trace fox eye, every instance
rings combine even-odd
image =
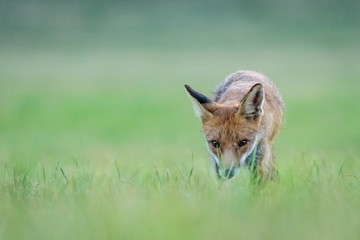
[[[215,140],[212,140],[211,143],[213,147],[219,149],[220,148],[220,144]]]
[[[238,144],[238,148],[239,148],[247,144],[248,140],[245,139],[241,140]]]

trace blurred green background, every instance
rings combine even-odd
[[[280,239],[359,239],[360,175],[359,155],[360,135],[360,1],[279,1],[70,1],[21,0],[0,2],[0,239],[99,239],[140,238],[199,239],[223,238]],[[192,107],[183,87],[184,82],[207,96],[229,74],[238,70],[253,70],[265,74],[278,86],[286,105],[284,126],[275,147],[281,180],[255,193],[248,187],[246,174],[235,181],[221,185],[210,176],[206,148],[200,129],[200,120],[195,118]]]

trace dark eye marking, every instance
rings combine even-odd
[[[242,139],[244,140],[239,141],[238,146],[238,148],[240,148],[246,145],[248,141],[247,139]]]
[[[218,148],[220,148],[220,144],[215,140],[211,140],[210,142],[214,148],[220,149]]]

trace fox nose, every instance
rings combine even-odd
[[[230,179],[235,176],[235,172],[234,168],[228,168],[230,169],[226,169],[225,172],[225,177],[229,179]]]

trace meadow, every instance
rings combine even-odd
[[[301,16],[294,16],[287,22],[273,16],[269,22],[264,17],[255,21],[249,14],[238,18],[230,6],[219,8],[215,16],[211,7],[204,16],[194,11],[198,6],[187,2],[171,12],[176,16],[163,23],[167,15],[160,10],[138,10],[128,2],[125,15],[119,17],[124,26],[112,25],[107,20],[100,23],[74,26],[58,18],[66,11],[74,21],[80,10],[68,13],[68,8],[57,10],[54,22],[46,23],[47,16],[33,21],[30,27],[7,19],[6,36],[1,36],[0,73],[0,239],[360,239],[360,92],[359,46],[360,34],[350,14],[343,22],[329,21],[325,16],[331,15],[331,9],[321,17],[309,14],[307,20],[299,23]],[[266,75],[278,86],[286,105],[284,126],[275,144],[276,159],[279,169],[279,179],[260,187],[251,183],[245,168],[235,180],[218,181],[211,173],[205,142],[200,130],[200,120],[195,117],[191,103],[183,86],[184,82],[207,95],[229,74],[242,69],[258,71]],[[114,27],[123,31],[113,33]],[[317,20],[319,25],[311,24]]]

